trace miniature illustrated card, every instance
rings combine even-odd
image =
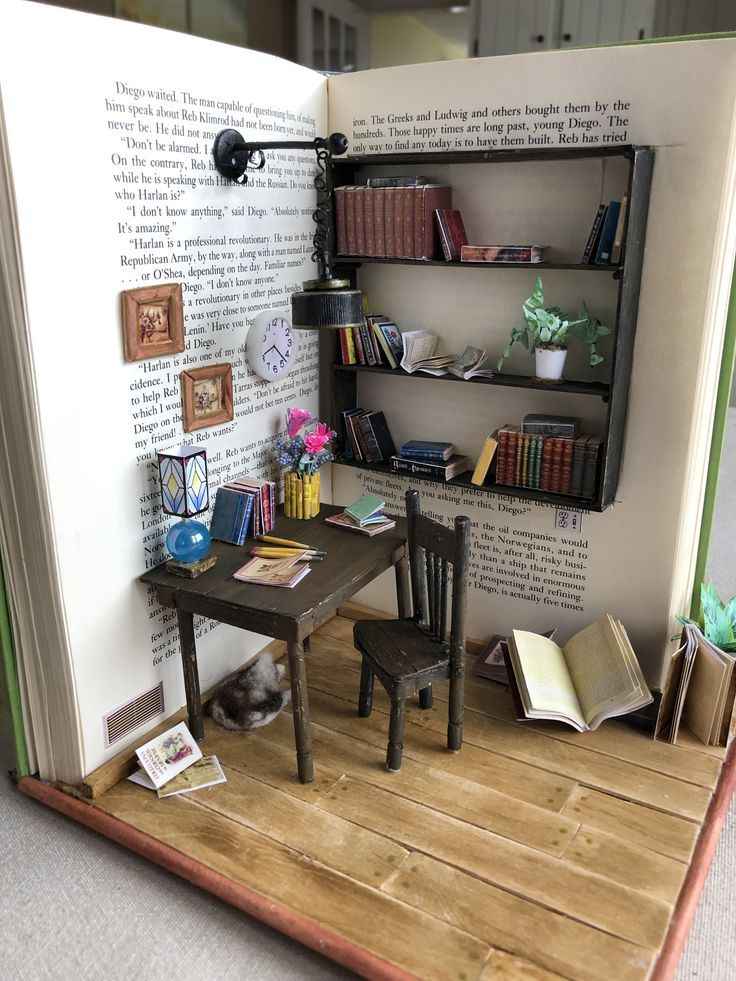
[[[202,752],[186,726],[183,722],[153,739],[136,750],[139,762],[157,789],[197,761],[202,758]]]
[[[128,777],[130,781],[151,790],[155,790],[159,798],[188,793],[228,781],[216,756],[201,758],[158,789],[143,769],[139,769]]]

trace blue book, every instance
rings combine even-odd
[[[254,499],[253,495],[222,487],[217,492],[210,529],[211,538],[233,544],[242,545],[247,535],[247,531],[253,510]]]
[[[399,456],[420,459],[447,460],[454,452],[454,444],[447,442],[439,442],[415,440],[410,440],[402,445],[399,452]]]
[[[361,527],[368,524],[380,522],[385,520],[382,511],[385,505],[384,501],[376,495],[368,492],[360,497],[357,501],[345,509],[344,514],[354,523]]]
[[[606,264],[611,262],[612,252],[620,208],[620,201],[611,201],[606,212],[601,231],[599,243],[595,258],[595,264]]]

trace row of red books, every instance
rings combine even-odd
[[[427,183],[413,186],[379,187],[360,185],[348,185],[334,188],[337,255],[425,259],[443,258],[443,253],[435,216],[436,209],[451,209],[452,189],[449,185]]]
[[[595,498],[603,437],[595,434],[582,434],[573,438],[523,433],[517,425],[505,425],[498,431],[498,444],[496,456],[496,483],[586,498]]]

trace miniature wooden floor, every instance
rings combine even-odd
[[[316,782],[303,787],[296,781],[292,719],[286,714],[256,733],[232,734],[208,726],[202,750],[223,762],[229,782],[199,793],[162,799],[124,779],[96,800],[93,805],[406,971],[422,979],[473,981],[494,977],[630,979],[647,978],[660,952],[725,752],[689,741],[683,748],[661,744],[616,722],[593,733],[578,734],[563,726],[517,724],[505,688],[469,675],[466,693],[465,743],[459,755],[446,752],[446,686],[438,686],[432,711],[408,710],[403,767],[396,775],[384,771],[389,705],[378,682],[372,717],[358,718],[359,662],[352,646],[352,621],[337,616],[314,635],[307,664]]]

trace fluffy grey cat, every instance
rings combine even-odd
[[[209,712],[216,724],[225,729],[236,731],[245,731],[265,726],[274,719],[291,697],[291,691],[281,689],[281,680],[285,672],[283,664],[274,664],[271,654],[265,654],[221,685],[210,701]]]

